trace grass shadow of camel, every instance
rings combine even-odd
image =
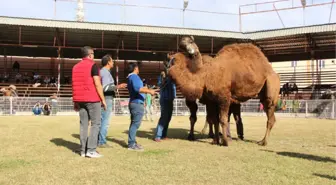
[[[299,158],[309,160],[323,162],[329,162],[336,163],[336,160],[329,157],[316,156],[316,155],[307,154],[292,152],[276,152],[274,151],[261,149],[261,151],[269,152],[271,153],[275,153],[282,156],[291,157]]]
[[[169,128],[168,131],[168,138],[173,139],[187,140],[189,134],[189,130],[181,128]],[[151,131],[148,131],[138,130],[136,135],[138,136],[136,137],[151,139],[151,140],[155,138],[155,134],[156,128],[152,128]],[[200,133],[195,131],[195,139],[202,139],[204,138]],[[126,130],[122,133],[128,134],[128,130]]]
[[[336,181],[336,176],[327,175],[321,174],[313,173],[313,175],[323,178],[324,178]]]

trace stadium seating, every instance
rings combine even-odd
[[[12,80],[8,83],[0,83],[0,87],[8,87],[11,83],[16,85],[19,97],[48,97],[57,91],[57,87],[46,87],[43,84],[39,87],[35,88],[27,84],[14,84],[14,77],[16,73],[11,71],[9,66],[15,61],[19,61],[21,67],[20,72],[22,75],[26,73],[31,76],[33,71],[35,72],[43,77],[46,76],[52,76],[57,77],[58,63],[61,63],[61,76],[65,77],[67,76],[71,78],[72,68],[79,60],[65,59],[60,60],[47,58],[40,58],[36,59],[32,58],[24,58],[22,57],[18,58],[12,57],[7,59],[7,71],[10,70],[10,75]],[[279,68],[275,67],[275,71],[277,71],[280,76],[281,86],[288,82],[295,82],[298,86],[299,93],[298,95],[300,99],[311,99],[313,91],[315,93],[319,87],[320,94],[331,87],[327,84],[335,84],[336,80],[336,71],[331,68],[320,73],[321,83],[325,85],[316,86],[312,88],[312,84],[320,84],[312,81],[312,77],[316,76],[316,72],[305,72],[305,67],[298,68],[299,71],[294,73],[290,67],[283,67]],[[157,80],[160,73],[164,69],[163,62],[155,62],[145,61],[140,63],[140,74],[141,78],[146,79],[146,82],[151,85],[157,85]],[[119,79],[119,83],[124,83],[127,79],[127,73],[125,68],[128,62],[136,62],[134,61],[120,61],[115,63],[115,66],[112,72],[114,77],[118,76]],[[71,85],[61,82],[60,95],[62,97],[71,97],[72,95]],[[128,91],[125,89],[119,91],[118,96],[122,98],[128,98]],[[179,98],[183,96],[178,89],[177,95]],[[289,98],[293,100],[294,94],[290,94]],[[0,63],[0,68],[4,68],[3,63]],[[116,66],[118,66],[118,75],[116,73]],[[96,62],[100,67],[100,61],[98,60]]]

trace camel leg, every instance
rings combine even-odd
[[[244,131],[243,124],[241,116],[241,106],[240,104],[236,104],[233,110],[233,113],[236,124],[237,134],[239,139],[244,140]]]
[[[206,103],[206,110],[207,114],[206,119],[209,124],[209,132],[208,136],[209,138],[213,138],[214,136],[213,128],[215,121],[214,123],[215,119],[214,121],[216,115],[215,108],[214,104],[212,104],[208,103],[207,105]]]
[[[223,146],[228,146],[228,138],[226,132],[228,128],[228,113],[230,104],[231,103],[227,101],[222,103],[221,103],[219,107],[219,120],[222,127],[222,142]],[[219,127],[218,123],[217,125],[217,129]]]
[[[270,135],[271,129],[272,129],[274,125],[276,120],[275,117],[275,112],[276,104],[278,100],[278,96],[280,89],[280,80],[278,75],[277,74],[273,74],[267,78],[265,85],[266,85],[262,92],[261,96],[261,101],[264,107],[264,111],[266,112],[267,118],[267,129],[264,137],[260,142],[259,140],[258,144],[266,147],[268,139]]]
[[[194,126],[197,120],[197,113],[198,107],[196,101],[190,101],[186,100],[186,104],[189,109],[190,113],[191,114],[189,118],[190,122],[190,132],[188,136],[188,140],[195,140],[194,133]]]
[[[219,115],[219,109],[218,104],[215,104],[215,109],[213,117],[213,124],[215,129],[215,133],[213,141],[218,144],[220,143],[219,141],[220,137],[219,130],[219,122],[220,124]],[[223,134],[221,135],[225,135],[227,134]]]

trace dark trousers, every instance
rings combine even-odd
[[[236,123],[237,133],[238,137],[242,139],[244,138],[244,133],[243,124],[241,116],[241,105],[239,104],[232,103],[230,106],[228,117],[228,122],[230,122],[230,117],[232,113],[233,115]]]
[[[156,134],[155,138],[159,139],[168,137],[167,136],[167,133],[170,121],[172,116],[173,108],[173,101],[175,100],[168,100],[160,99],[161,113],[161,114],[156,130]]]
[[[131,123],[129,128],[128,139],[128,147],[131,147],[135,145],[136,143],[136,135],[137,131],[139,128],[141,124],[142,119],[144,115],[144,106],[143,104],[135,103],[130,103],[129,105],[129,109],[131,116]]]

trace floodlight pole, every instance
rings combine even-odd
[[[333,0],[331,4],[331,6],[329,18],[329,24],[331,21],[331,19],[333,8],[335,1]]]
[[[54,0],[54,19],[56,19],[56,1],[58,0]]]
[[[182,20],[182,25],[184,29],[184,21],[185,9],[183,9]]]
[[[184,28],[184,23],[185,19],[184,21],[185,11],[188,5],[189,1],[190,0],[183,0],[183,7],[182,18],[183,20],[182,21],[182,25]]]

